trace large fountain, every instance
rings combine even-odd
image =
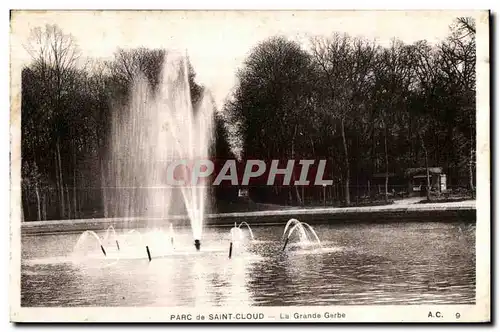
[[[163,231],[156,222],[163,223],[171,217],[172,202],[179,200],[183,202],[192,235],[193,244],[198,252],[201,244],[208,186],[201,173],[210,173],[206,163],[212,141],[212,124],[214,113],[214,103],[206,90],[198,103],[193,105],[190,89],[187,57],[169,52],[165,57],[158,86],[153,87],[145,76],[140,72],[135,75],[127,104],[114,113],[107,161],[102,168],[105,211],[106,217],[122,217],[126,220],[141,219],[146,220],[146,231],[131,230],[118,236],[112,225],[102,239],[94,231],[86,231],[79,237],[74,252],[80,252],[89,238],[92,246],[100,247],[104,257],[148,257],[150,262],[153,254],[158,257],[174,253],[174,231],[171,223],[169,232]],[[291,236],[297,231],[300,244],[321,244],[312,227],[292,218],[286,225],[283,235],[285,241],[284,250]],[[231,259],[233,245],[237,248],[246,242],[242,227],[246,227],[250,241],[254,240],[252,229],[245,221],[230,229],[230,246],[229,255]],[[130,225],[124,225],[127,230]]]
[[[196,180],[196,171],[200,169],[199,161],[207,159],[211,142],[214,106],[209,93],[205,91],[201,101],[196,105],[192,104],[189,81],[187,57],[172,53],[167,53],[163,64],[160,82],[154,90],[144,75],[139,73],[134,77],[128,105],[116,113],[112,122],[111,141],[106,165],[102,172],[105,185],[104,194],[106,217],[143,218],[149,220],[148,228],[154,227],[155,220],[165,220],[169,216],[171,204],[176,195],[181,196],[189,220],[196,249],[200,250],[208,185]],[[173,175],[167,173],[175,170],[175,183],[171,183]],[[173,162],[177,167],[169,169]]]

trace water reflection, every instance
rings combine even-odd
[[[135,253],[134,259],[121,259],[110,265],[108,260],[101,259],[79,264],[72,262],[68,249],[73,247],[79,235],[75,234],[32,236],[23,237],[22,251],[21,300],[23,306],[236,306],[256,305],[277,306],[293,305],[460,303],[475,303],[475,225],[442,223],[395,223],[371,225],[325,225],[314,227],[322,241],[323,248],[307,248],[292,244],[283,252],[280,238],[284,227],[252,227],[256,241],[247,241],[234,247],[232,259],[228,258],[228,228],[207,229],[204,250],[196,253],[192,247],[189,233],[176,232],[175,254],[165,248],[164,257],[155,257],[149,263],[141,243],[141,253]],[[171,244],[163,238],[151,247],[153,257],[158,251],[155,246]],[[131,236],[127,244],[143,242],[136,236]]]

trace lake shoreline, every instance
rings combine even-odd
[[[291,217],[312,224],[363,223],[403,222],[433,221],[438,222],[476,222],[476,210],[475,201],[464,201],[462,202],[418,204],[395,204],[383,206],[335,208],[326,207],[322,208],[303,208],[265,211],[243,212],[212,214],[206,214],[205,226],[230,226],[237,222],[245,221],[253,225],[268,225],[285,224]],[[188,219],[186,215],[176,215],[166,218],[159,219],[145,218],[107,218],[21,222],[21,234],[36,234],[92,230],[103,230],[112,225],[115,229],[130,228],[159,227],[168,226],[171,222],[175,226],[187,225]]]

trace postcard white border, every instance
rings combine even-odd
[[[57,308],[28,308],[20,306],[20,185],[20,77],[20,64],[16,62],[15,53],[19,44],[15,35],[11,35],[10,52],[11,56],[10,67],[11,87],[10,102],[10,143],[11,153],[10,204],[10,262],[9,266],[10,282],[9,292],[11,321],[22,322],[171,322],[167,315],[176,314],[191,314],[195,317],[200,314],[217,313],[265,313],[266,319],[254,322],[285,322],[279,318],[281,313],[291,313],[298,312],[304,314],[331,311],[345,312],[347,318],[343,320],[315,319],[310,322],[482,322],[490,320],[490,286],[491,282],[490,255],[491,250],[490,237],[490,145],[489,44],[489,13],[485,11],[475,11],[467,13],[477,18],[477,119],[477,181],[476,264],[476,305],[402,305],[398,306],[386,305],[307,307],[275,307],[211,308],[206,307],[198,308],[127,307]],[[429,312],[441,312],[442,318],[428,318]],[[460,312],[460,319],[456,318],[456,312]],[[295,322],[308,322],[302,319]],[[411,10],[406,13],[411,15]]]

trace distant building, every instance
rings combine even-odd
[[[421,167],[419,168],[408,168],[402,173],[388,173],[388,193],[401,196],[426,196],[427,176],[427,171],[425,167]],[[444,174],[441,167],[429,167],[429,174],[431,189],[431,191],[442,192],[447,190],[447,185],[446,174]],[[385,185],[386,173],[377,173],[372,175],[370,182],[370,190],[371,194],[379,194],[383,195],[385,190]]]
[[[405,177],[408,181],[408,190],[409,194],[423,193],[424,196],[426,192],[427,180],[427,170],[424,166],[419,168],[408,168],[405,172]],[[431,190],[432,191],[442,192],[447,190],[446,179],[446,174],[444,174],[441,167],[429,167],[429,174]]]
[[[387,174],[388,182],[388,190],[387,188],[389,194],[393,194],[405,193],[407,190],[407,185],[405,180],[403,174],[389,173]],[[370,182],[370,188],[369,190],[372,196],[374,194],[377,195],[385,195],[385,187],[386,173],[377,173],[373,174]]]
[[[248,188],[240,188],[238,192],[238,197],[245,197],[245,198],[249,196],[249,193]]]

